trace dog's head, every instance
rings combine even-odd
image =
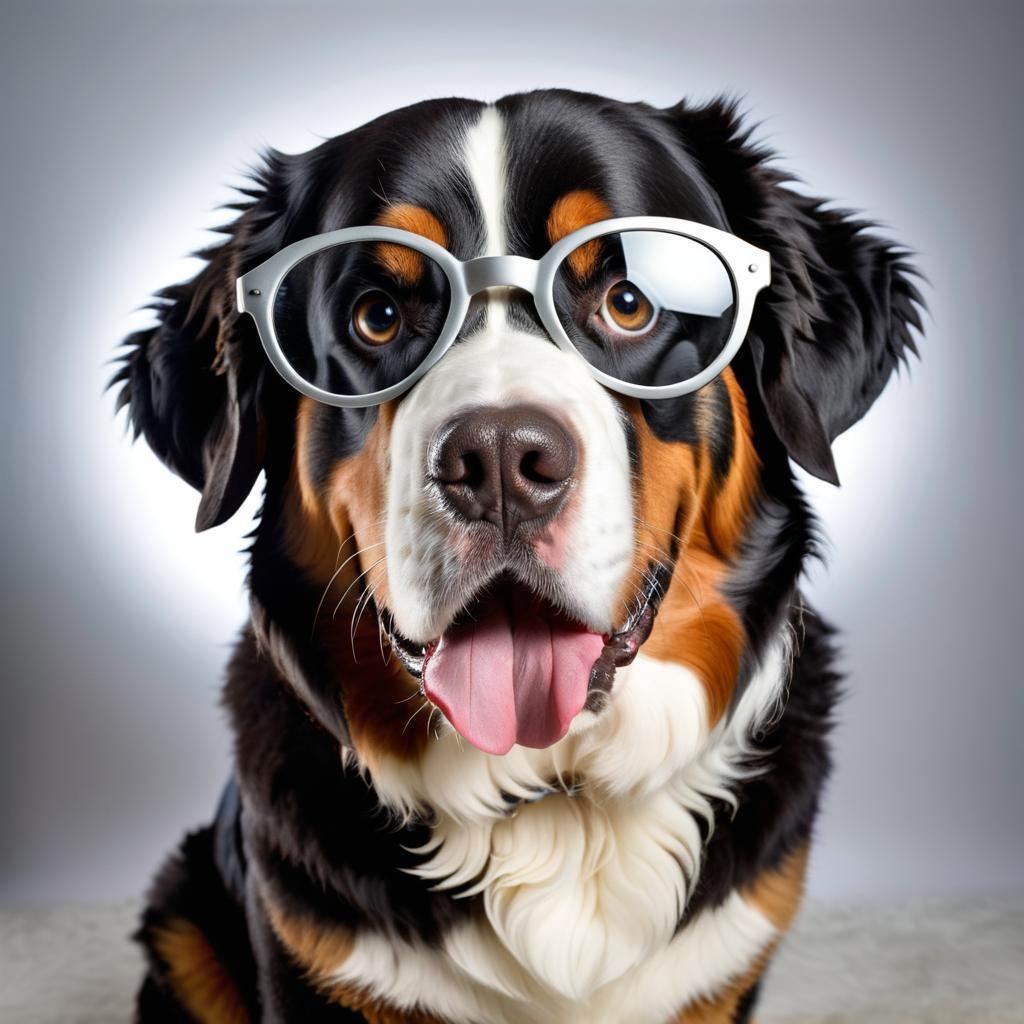
[[[784,614],[806,547],[806,522],[786,460],[836,483],[830,442],[866,412],[911,343],[919,301],[902,254],[866,230],[870,226],[788,189],[724,102],[659,110],[566,91],[511,96],[491,106],[460,100],[433,101],[397,111],[298,156],[269,155],[224,243],[204,253],[208,263],[195,279],[161,294],[158,326],[133,337],[119,379],[132,421],[162,459],[201,492],[197,528],[220,524],[236,510],[264,469],[268,486],[253,556],[254,623],[271,656],[321,722],[372,760],[374,748],[416,749],[425,731],[406,731],[418,685],[461,734],[486,751],[548,746],[599,718],[620,668],[643,646],[645,655],[688,667],[703,685],[708,725],[725,714],[759,645]],[[511,287],[478,293],[452,347],[409,391],[376,407],[338,408],[298,394],[271,368],[252,321],[235,310],[234,280],[294,241],[353,225],[386,225],[424,236],[462,260],[501,253],[537,259],[563,237],[594,222],[625,215],[681,218],[733,233],[771,255],[771,282],[758,298],[744,344],[728,368],[694,393],[657,401],[629,397],[601,386],[582,357],[552,343],[530,295]],[[369,376],[422,312],[408,286],[422,269],[395,258],[388,270],[403,294],[382,283],[343,306],[331,298],[334,335],[360,343]],[[623,296],[621,278],[588,285],[584,314],[617,345],[657,327],[643,293]],[[321,311],[335,282],[321,274],[298,300]],[[379,645],[394,655],[385,665],[367,652]]]

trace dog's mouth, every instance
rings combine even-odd
[[[381,608],[380,617],[393,649],[411,675],[419,679],[423,694],[438,707],[462,736],[486,753],[506,754],[514,744],[537,748],[548,747],[565,736],[574,718],[585,706],[595,710],[610,690],[616,668],[631,663],[652,629],[658,606],[671,576],[671,568],[660,564],[649,567],[641,595],[627,622],[613,634],[595,633],[522,583],[504,575],[497,577],[460,612],[440,636],[425,646],[414,644],[399,632],[389,611]]]

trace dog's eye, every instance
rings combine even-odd
[[[611,286],[605,296],[601,309],[601,315],[608,327],[618,333],[637,334],[645,332],[656,320],[657,312],[653,304],[641,290],[628,280],[620,280]]]
[[[352,318],[353,327],[359,338],[371,345],[379,346],[392,342],[400,330],[402,319],[397,304],[383,292],[373,291],[362,296],[357,303]]]

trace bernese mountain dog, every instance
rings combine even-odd
[[[831,442],[865,413],[915,345],[922,305],[909,255],[858,217],[795,189],[728,100],[659,108],[567,91],[537,91],[489,103],[443,98],[397,110],[295,156],[269,151],[195,278],[158,294],[154,326],[130,336],[113,383],[135,429],[169,467],[200,491],[197,530],[228,520],[264,473],[264,498],[249,551],[251,614],[229,661],[223,698],[234,734],[234,769],[211,825],[188,835],[155,878],[137,935],[148,961],[136,1008],[140,1021],[346,1021],[484,1024],[748,1022],[768,962],[800,903],[812,831],[830,761],[828,734],[839,685],[830,630],[800,596],[800,575],[815,551],[815,524],[789,462],[837,484]],[[295,259],[273,280],[264,318],[239,311],[262,290],[235,283],[298,241],[316,248],[327,234],[350,242]],[[671,387],[713,364],[705,346],[739,331],[735,353],[699,387]],[[522,276],[569,236],[582,238],[543,285]],[[669,224],[669,235],[634,240],[619,218]],[[725,236],[766,262],[725,260]],[[466,272],[459,285],[441,266],[442,254]],[[444,321],[468,281],[457,324]],[[757,295],[740,278],[762,272]]]

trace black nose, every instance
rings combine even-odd
[[[453,418],[437,432],[430,449],[430,472],[452,507],[466,521],[488,520],[500,528],[508,539],[521,524],[551,518],[559,512],[572,485],[577,465],[577,449],[572,437],[551,415],[535,407],[520,406],[504,408],[481,407]]]

